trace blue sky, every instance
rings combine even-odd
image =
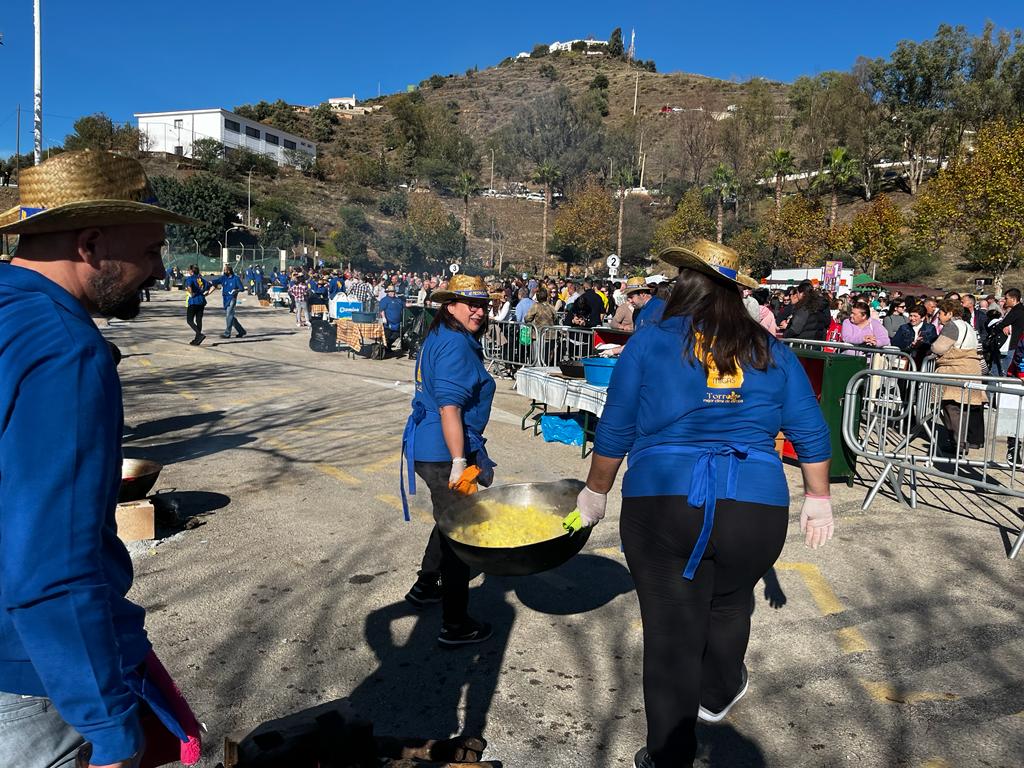
[[[487,67],[536,43],[590,36],[605,39],[614,27],[636,28],[638,57],[656,60],[660,72],[682,71],[743,80],[755,75],[788,82],[803,74],[850,67],[858,55],[886,56],[900,39],[928,39],[940,23],[962,24],[977,33],[988,19],[1003,28],[1024,27],[1024,0],[858,0],[846,3],[794,0],[773,3],[738,0],[719,2],[522,1],[516,4],[481,2],[361,2],[306,0],[297,2],[181,0],[171,3],[146,3],[135,0],[43,0],[44,145],[61,143],[78,116],[101,111],[122,122],[136,112],[223,106],[282,98],[291,103],[316,104],[329,97],[355,94],[362,98],[400,90],[435,73],[461,73],[471,66]],[[3,0],[0,6],[0,156],[14,152],[16,104],[22,104],[22,152],[31,148],[33,56],[32,0]]]

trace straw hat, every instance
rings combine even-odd
[[[628,279],[624,288],[623,291],[627,296],[637,292],[652,292],[652,288],[645,277],[635,276]]]
[[[692,269],[721,280],[726,280],[732,283],[747,287],[756,287],[751,278],[739,273],[739,254],[733,249],[727,246],[699,238],[684,246],[674,246],[664,249],[657,257],[663,261],[681,269]]]
[[[429,300],[436,303],[445,303],[460,299],[469,299],[488,300],[490,296],[486,285],[482,277],[457,274],[450,279],[448,290],[432,292]]]
[[[64,231],[96,226],[151,223],[192,225],[199,222],[155,205],[156,200],[141,164],[136,160],[108,152],[87,150],[59,154],[39,165],[22,170],[19,179],[20,204],[0,214],[0,234],[29,234]]]

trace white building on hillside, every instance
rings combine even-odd
[[[336,110],[349,109],[354,109],[357,105],[357,101],[354,94],[350,97],[343,97],[329,98],[328,103],[332,109]]]
[[[203,109],[135,114],[146,150],[193,157],[193,143],[199,139],[212,138],[220,142],[227,150],[244,149],[272,158],[280,165],[295,163],[290,151],[301,153],[312,159],[316,159],[316,144],[304,138],[240,116],[222,109]]]

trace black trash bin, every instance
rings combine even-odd
[[[337,327],[329,321],[317,318],[311,318],[311,334],[309,346],[312,351],[319,352],[335,352],[338,350],[337,339]]]

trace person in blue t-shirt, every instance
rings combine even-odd
[[[496,383],[483,365],[480,339],[486,330],[489,294],[482,278],[455,275],[446,290],[433,293],[432,300],[441,304],[427,333],[415,367],[415,391],[411,413],[403,434],[403,468],[408,467],[409,494],[415,494],[417,474],[429,487],[435,520],[439,519],[462,495],[476,491],[475,479],[485,486],[492,484],[494,462],[487,456],[483,434],[489,418]],[[442,628],[437,642],[444,648],[482,642],[491,636],[491,625],[473,620],[468,614],[469,567],[459,559],[435,525],[426,548],[418,579],[405,598],[419,609],[429,603],[442,602]],[[407,521],[409,517],[404,478],[400,488]]]
[[[390,283],[385,290],[385,296],[379,303],[380,314],[383,324],[387,349],[389,352],[400,334],[402,314],[405,306],[404,301],[396,296],[396,287]]]
[[[223,338],[230,338],[232,329],[237,330],[237,338],[244,338],[247,333],[235,316],[238,296],[246,289],[241,280],[236,274],[235,276],[232,266],[225,266],[222,276],[212,279],[212,285],[222,290],[226,324],[225,332],[221,334]]]
[[[187,296],[187,306],[186,315],[187,323],[194,332],[194,339],[188,343],[195,346],[199,346],[206,337],[202,332],[203,324],[203,316],[207,302],[205,297],[212,288],[210,282],[203,278],[198,265],[190,265],[189,273],[184,282],[184,289]]]
[[[719,722],[748,688],[744,656],[748,641],[753,588],[782,552],[789,520],[789,488],[774,442],[780,430],[793,443],[801,462],[805,490],[800,519],[806,543],[815,548],[830,539],[834,528],[829,486],[830,436],[807,376],[792,351],[769,335],[745,310],[739,288],[738,253],[724,246],[701,239],[685,248],[668,248],[658,258],[681,269],[660,323],[640,328],[625,346],[613,372],[586,483],[576,502],[583,525],[596,523],[604,516],[607,498],[624,457],[630,460],[622,484],[621,539],[640,603],[644,632],[644,692],[648,729],[646,747],[637,754],[635,764],[641,768],[691,766],[696,750],[695,721]]]
[[[328,282],[329,294],[329,299],[334,299],[339,294],[344,292],[344,280],[339,274],[335,273]]]

